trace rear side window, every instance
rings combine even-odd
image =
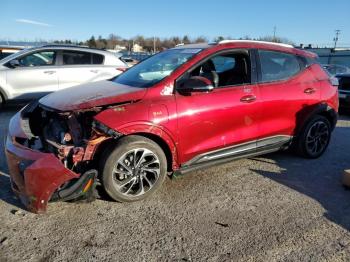
[[[62,54],[63,61],[63,65],[82,65],[91,64],[91,53],[75,51],[64,51]]]
[[[272,51],[258,50],[259,55],[261,68],[261,82],[268,82],[282,80],[287,79],[292,76],[298,73],[301,69],[298,57],[294,55],[290,54]]]

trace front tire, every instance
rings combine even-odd
[[[308,158],[314,159],[320,157],[324,153],[328,146],[330,141],[331,135],[331,126],[329,120],[323,116],[317,115],[310,120],[301,131],[297,139],[296,144],[296,149],[297,153],[303,157]]]
[[[106,155],[105,160],[102,164],[102,175],[101,179],[104,188],[110,197],[119,202],[131,202],[141,200],[147,197],[159,188],[166,178],[167,168],[167,162],[165,154],[158,144],[147,138],[140,136],[128,136],[119,140],[114,148],[109,151]]]

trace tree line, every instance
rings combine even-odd
[[[92,35],[88,40],[84,41],[60,40],[53,41],[54,43],[61,44],[74,44],[87,46],[91,48],[106,49],[115,49],[116,46],[121,46],[125,47],[127,51],[132,51],[134,44],[142,45],[144,52],[153,52],[155,47],[156,52],[171,48],[179,44],[186,44],[199,43],[210,42],[210,39],[204,36],[200,36],[195,38],[192,38],[187,35],[182,37],[176,36],[166,38],[154,37],[146,37],[139,35],[133,38],[127,39],[114,34],[110,34],[109,36],[105,38],[101,36],[96,37]],[[218,42],[225,39],[234,39],[249,40],[268,41],[282,43],[294,44],[293,42],[287,38],[270,36],[266,36],[257,38],[251,38],[248,36],[238,38],[218,36],[213,39],[212,38],[212,42]]]

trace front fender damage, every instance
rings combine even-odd
[[[100,145],[122,135],[112,130],[104,130],[103,125],[93,120],[96,111],[60,112],[50,111],[39,106],[35,106],[15,115],[11,121],[5,150],[10,173],[13,191],[20,197],[22,203],[31,211],[35,213],[45,213],[49,201],[81,199],[82,198],[93,199],[97,178],[97,172],[98,160],[95,155]]]

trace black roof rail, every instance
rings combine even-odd
[[[43,45],[39,47],[63,47],[80,48],[92,49],[95,50],[104,51],[107,49],[91,48],[87,46],[85,46],[70,44],[45,44],[47,45]]]

